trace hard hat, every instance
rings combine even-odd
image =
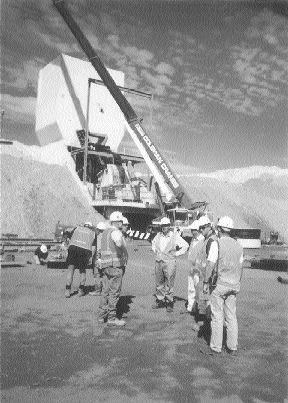
[[[41,252],[43,253],[47,253],[47,249],[46,245],[42,244],[40,247]]]
[[[123,217],[123,225],[129,225],[128,219],[124,216]]]
[[[104,231],[106,228],[106,224],[103,222],[99,222],[96,227],[97,229],[102,230]]]
[[[229,217],[227,216],[223,216],[225,217],[221,217],[218,222],[217,226],[219,226],[223,228],[233,229],[234,228],[234,224],[233,220]]]
[[[121,212],[117,211],[115,211],[111,213],[110,218],[109,218],[111,222],[114,222],[123,221],[123,217]]]
[[[190,224],[189,229],[199,231],[199,220],[194,220],[196,221],[193,221],[191,225]]]
[[[93,224],[90,222],[85,222],[84,225],[84,227],[93,227]]]
[[[170,225],[171,223],[169,218],[165,217],[163,217],[160,222],[160,225],[163,226]]]
[[[199,228],[202,227],[203,227],[210,224],[211,226],[211,222],[210,219],[206,216],[204,215],[200,217],[198,221]]]

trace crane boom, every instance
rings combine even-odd
[[[53,0],[53,4],[61,15],[90,61],[122,112],[127,122],[127,127],[130,134],[151,170],[154,176],[156,172],[156,179],[159,183],[159,177],[162,178],[161,182],[168,185],[168,187],[178,201],[183,207],[190,208],[192,201],[185,191],[179,180],[173,172],[169,165],[159,151],[157,147],[145,131],[132,107],[116,84],[90,43],[83,33],[78,25],[70,14],[65,5],[64,0]]]

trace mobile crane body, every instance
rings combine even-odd
[[[68,26],[84,52],[104,83],[121,110],[127,122],[126,126],[132,138],[146,162],[152,173],[162,189],[166,187],[167,193],[174,196],[177,204],[188,209],[193,203],[189,196],[185,191],[179,180],[151,138],[146,132],[134,110],[114,81],[99,57],[67,9],[63,0],[53,0],[53,4],[61,15]]]

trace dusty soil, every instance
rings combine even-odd
[[[88,201],[79,190],[80,180],[72,176],[71,172],[66,167],[44,163],[30,159],[18,158],[8,155],[1,155],[1,192],[3,196],[1,200],[1,232],[17,234],[21,237],[44,237],[53,238],[55,227],[58,221],[65,224],[72,225],[81,223],[87,221],[92,221],[95,225],[104,218],[95,211]]]
[[[66,271],[29,265],[23,267],[2,269],[2,402],[9,402],[163,402],[284,402],[287,395],[287,287],[276,280],[280,272],[245,270],[242,283],[242,290],[238,298],[239,340],[239,353],[237,357],[232,357],[224,352],[220,356],[214,357],[203,355],[200,350],[206,347],[206,340],[192,330],[193,319],[189,315],[180,314],[185,302],[187,281],[187,259],[183,258],[179,261],[176,283],[176,301],[174,313],[168,314],[165,310],[151,311],[154,289],[153,256],[148,245],[135,242],[129,245],[130,261],[124,278],[119,310],[128,321],[124,329],[110,329],[96,322],[99,297],[86,296],[78,299],[77,294],[69,299],[64,298]],[[87,285],[92,284],[92,277],[89,271]],[[74,285],[76,290],[79,276],[77,272]]]

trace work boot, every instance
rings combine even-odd
[[[105,319],[100,317],[99,317],[97,321],[98,321],[99,324],[104,324],[105,323]]]
[[[70,291],[71,290],[67,289],[65,291],[65,298],[70,298],[71,294],[70,296]]]
[[[107,326],[112,327],[122,327],[126,325],[126,322],[125,321],[121,319],[121,320],[117,318],[113,319],[111,319],[107,321]]]
[[[166,306],[166,305],[164,300],[160,300],[156,299],[155,303],[152,305],[152,309],[156,309],[165,308]]]
[[[221,352],[219,352],[207,346],[208,347],[201,348],[200,351],[202,354],[212,356],[220,356],[221,354]]]
[[[97,291],[92,291],[88,293],[90,294],[88,295],[93,296],[101,296],[101,292]]]
[[[79,288],[78,291],[78,297],[83,297],[85,294],[83,288]]]
[[[171,312],[173,312],[174,304],[173,302],[168,302],[167,305],[166,311],[170,313]]]
[[[200,327],[197,323],[193,323],[192,326],[192,330],[196,332],[199,332],[200,328]]]
[[[238,355],[237,350],[232,350],[227,347],[226,350],[229,355],[233,356],[237,356]]]

